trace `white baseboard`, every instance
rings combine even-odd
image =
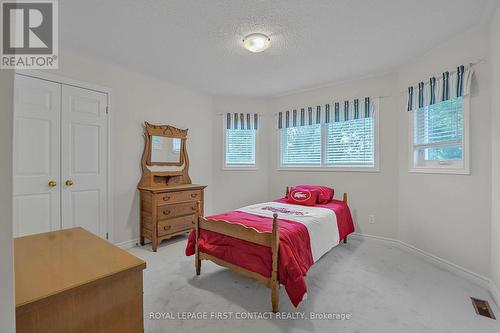
[[[119,243],[116,243],[114,244],[122,249],[127,250],[132,248],[138,246],[139,239],[133,239],[131,240]]]
[[[402,241],[395,239],[371,235],[356,233],[351,235],[358,238],[364,238],[371,239],[391,244],[403,250],[419,256],[425,260],[434,264],[442,268],[458,275],[466,279],[487,289],[498,307],[500,307],[500,294],[494,283],[490,279],[444,259]]]
[[[355,232],[348,236],[349,238],[352,237],[360,239],[365,238],[376,240],[384,242],[388,242],[390,243],[397,244],[399,241],[395,239],[379,236],[371,235],[367,234],[357,233]]]

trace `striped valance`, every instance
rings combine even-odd
[[[373,104],[369,96],[362,99],[357,98],[352,100],[346,100],[342,103],[338,102],[334,102],[323,106],[319,105],[314,108],[310,107],[290,110],[278,113],[278,129],[334,122],[348,121],[353,119],[368,118],[372,116],[373,112]]]
[[[467,68],[463,65],[457,67],[457,71],[451,72],[447,71],[438,77],[432,77],[426,82],[420,82],[414,86],[408,87],[407,104],[407,111],[410,111],[434,104],[438,102],[449,100],[468,95],[470,91],[471,78],[474,71],[469,67]]]
[[[226,113],[226,129],[250,130],[252,129],[257,130],[258,128],[259,117],[257,113]]]

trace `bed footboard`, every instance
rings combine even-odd
[[[219,265],[230,269],[240,274],[257,280],[271,289],[271,294],[272,312],[277,313],[279,304],[279,282],[278,278],[279,256],[279,239],[278,216],[275,212],[273,215],[273,224],[271,232],[261,232],[253,228],[238,224],[220,220],[207,219],[199,215],[195,227],[195,233],[196,237],[195,246],[195,264],[196,274],[200,276],[201,270],[201,260],[209,260]],[[250,271],[244,268],[225,261],[203,252],[199,249],[198,242],[201,230],[206,230],[265,246],[270,247],[272,252],[272,269],[270,278],[264,276],[258,273]],[[198,212],[201,211],[199,206]]]

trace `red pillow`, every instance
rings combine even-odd
[[[333,199],[334,193],[334,189],[325,186],[305,185],[298,185],[294,187],[292,187],[292,190],[303,190],[317,192],[318,196],[317,203],[324,204],[329,202]]]
[[[298,189],[292,189],[289,193],[287,198],[287,202],[294,204],[310,206],[314,206],[316,203],[318,195],[318,192]]]

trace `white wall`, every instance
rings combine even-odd
[[[15,331],[14,308],[14,294],[12,244],[12,178],[12,141],[13,107],[13,88],[14,76],[13,71],[7,70],[0,70],[0,153],[2,157],[0,160],[0,226],[0,332],[10,333]]]
[[[140,161],[144,145],[142,126],[145,120],[152,123],[168,124],[181,128],[189,128],[187,147],[190,160],[190,175],[194,183],[207,185],[205,206],[207,214],[212,211],[212,172],[213,140],[212,97],[170,83],[166,81],[147,76],[107,63],[76,55],[63,49],[60,58],[60,69],[51,73],[70,78],[106,86],[112,89],[111,98],[111,116],[112,126],[111,131],[112,167],[112,192],[114,207],[114,242],[119,243],[138,238],[139,232],[139,194],[136,188],[141,176]]]
[[[405,111],[406,97],[401,93],[399,115],[399,201],[398,205],[399,239],[426,251],[464,267],[484,276],[488,276],[490,260],[491,153],[490,81],[489,64],[482,64],[475,67],[475,76],[472,85],[470,133],[471,175],[413,174],[408,172],[408,116]],[[458,65],[489,58],[489,37],[487,26],[458,36],[409,65],[404,66],[399,72],[399,92],[406,91],[408,85],[428,78],[447,69],[452,70]]]
[[[500,107],[498,99],[500,95],[500,7],[498,7],[491,24],[490,37],[490,46],[491,56],[490,58],[492,70],[491,75],[492,82],[491,91],[491,107],[492,117],[491,121],[492,129],[492,212],[491,237],[491,275],[492,279],[495,284],[497,289],[500,290]]]
[[[269,132],[269,127],[272,123],[267,115],[268,103],[267,99],[252,98],[225,97],[219,96],[214,98],[213,104],[214,116],[213,134],[214,138],[213,180],[214,186],[212,193],[214,198],[213,203],[213,209],[214,213],[220,213],[231,210],[253,203],[269,200],[268,158]],[[261,114],[257,138],[257,170],[247,170],[243,171],[229,170],[223,170],[223,115],[229,112],[232,113],[257,113]]]
[[[271,142],[269,154],[270,166],[269,178],[270,182],[270,197],[276,198],[284,195],[285,187],[302,183],[310,184],[327,185],[334,187],[337,198],[341,198],[343,192],[348,192],[350,204],[357,232],[393,238],[397,237],[397,211],[396,207],[397,195],[397,116],[396,101],[392,96],[396,86],[396,75],[390,74],[378,77],[363,79],[314,90],[301,92],[275,98],[271,102],[270,112],[271,124]],[[277,170],[279,162],[277,133],[275,119],[272,115],[280,111],[296,108],[321,105],[346,98],[361,97],[365,96],[376,97],[382,96],[379,109],[380,131],[380,172],[351,172],[329,171],[313,171],[305,172]],[[375,215],[376,222],[372,224],[368,223],[368,215]]]

